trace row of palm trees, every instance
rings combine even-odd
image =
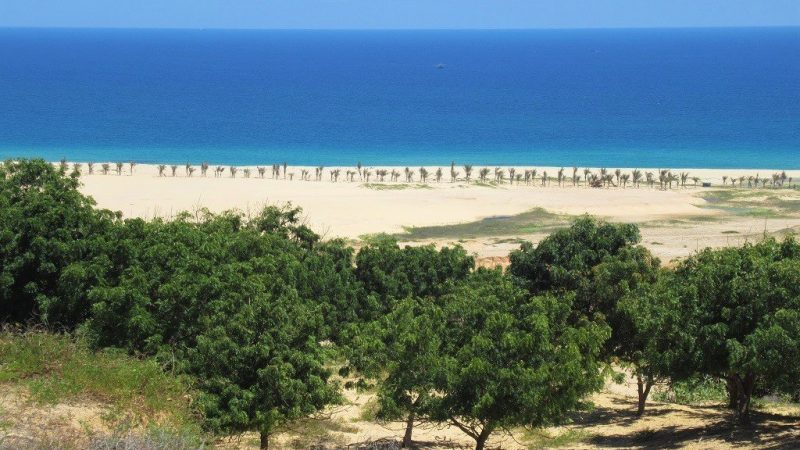
[[[770,177],[761,177],[758,173],[754,176],[744,176],[734,177],[724,176],[722,177],[723,185],[727,185],[729,180],[731,186],[734,187],[738,186],[740,187],[744,187],[746,182],[748,188],[755,187],[759,187],[759,183],[762,188],[767,186],[768,183],[771,187],[782,187],[791,185],[793,181],[793,178],[788,176],[785,171],[772,173]]]
[[[553,174],[545,170],[490,167],[479,168],[474,179],[475,165],[458,166],[453,162],[450,167],[449,178],[450,183],[461,181],[498,185],[506,184],[551,186],[554,181],[559,187],[571,185],[599,188],[619,187],[623,188],[644,186],[666,190],[675,187],[686,187],[688,183],[696,187],[701,180],[698,176],[690,176],[689,172],[674,172],[668,169],[660,169],[656,171],[644,171],[637,169],[627,172],[617,169],[612,172],[604,167],[594,171],[588,168],[572,167],[569,173],[563,166]],[[346,182],[401,182],[412,183],[416,181],[423,183],[444,181],[444,170],[440,167],[433,170],[423,167],[416,169],[405,167],[402,172],[397,169],[377,169],[367,168],[360,161],[353,169],[343,170],[339,168],[329,169],[327,173],[331,182],[338,182],[343,175]],[[206,177],[211,169],[215,178],[224,177],[226,170],[229,177],[234,178],[240,173],[246,179],[256,174],[261,178],[266,178],[267,166],[256,166],[254,173],[251,168],[227,167],[219,165],[212,168],[207,161],[197,166],[186,164],[182,167],[185,177],[192,177],[199,168],[200,176]],[[793,179],[783,171],[764,178],[758,176],[722,177],[723,185],[755,187],[781,187],[792,184]],[[271,178],[293,180],[295,173],[288,171],[288,163],[271,165]],[[112,166],[109,162],[99,165],[100,173],[107,175],[113,171],[118,175],[122,174],[125,163],[117,162]],[[157,168],[159,177],[176,177],[180,166],[160,164]],[[326,167],[318,166],[313,169],[313,180],[323,181]],[[310,169],[300,169],[299,180],[311,182],[312,176]],[[95,174],[96,164],[89,161],[86,165],[90,174]],[[76,162],[72,167],[75,172],[81,173],[82,164]],[[136,162],[128,162],[129,172],[133,174]],[[69,168],[65,159],[60,162],[63,171]]]

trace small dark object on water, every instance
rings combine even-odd
[[[439,63],[441,64],[437,64],[436,68],[439,69],[443,69],[447,66],[445,64]]]

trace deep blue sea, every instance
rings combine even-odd
[[[800,168],[800,28],[767,29],[540,30],[530,31],[264,31],[0,29],[0,157],[37,156],[52,160],[133,160],[141,162],[256,164],[274,163],[338,165],[421,164],[518,164],[645,167],[735,167]]]

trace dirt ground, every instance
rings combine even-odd
[[[739,448],[788,449],[800,448],[800,405],[773,404],[761,405],[753,414],[753,425],[747,427],[735,426],[729,411],[719,404],[688,406],[670,403],[649,402],[646,414],[642,418],[635,415],[636,402],[634,386],[630,383],[621,385],[609,383],[604,391],[592,396],[594,407],[591,411],[574,414],[569,425],[541,430],[514,430],[513,434],[496,433],[486,448],[498,450],[515,450],[545,448],[593,449],[614,448],[648,448],[727,449]],[[15,448],[12,444],[35,440],[45,445],[36,448],[80,448],[81,439],[91,433],[107,431],[107,410],[98,404],[74,404],[47,406],[31,404],[20,390],[4,388],[0,393],[0,448]],[[334,407],[314,418],[296,423],[275,438],[272,447],[279,449],[323,449],[398,448],[405,425],[401,423],[378,423],[367,419],[375,394],[345,390],[345,405]],[[475,443],[454,427],[418,423],[414,433],[414,447],[420,449],[472,449]],[[213,447],[225,449],[258,449],[258,439],[254,433],[218,440]]]

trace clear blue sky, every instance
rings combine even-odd
[[[800,26],[800,0],[0,0],[0,27],[142,27],[165,28],[320,28],[324,29],[401,28],[571,28],[602,27],[708,27],[731,26]]]

